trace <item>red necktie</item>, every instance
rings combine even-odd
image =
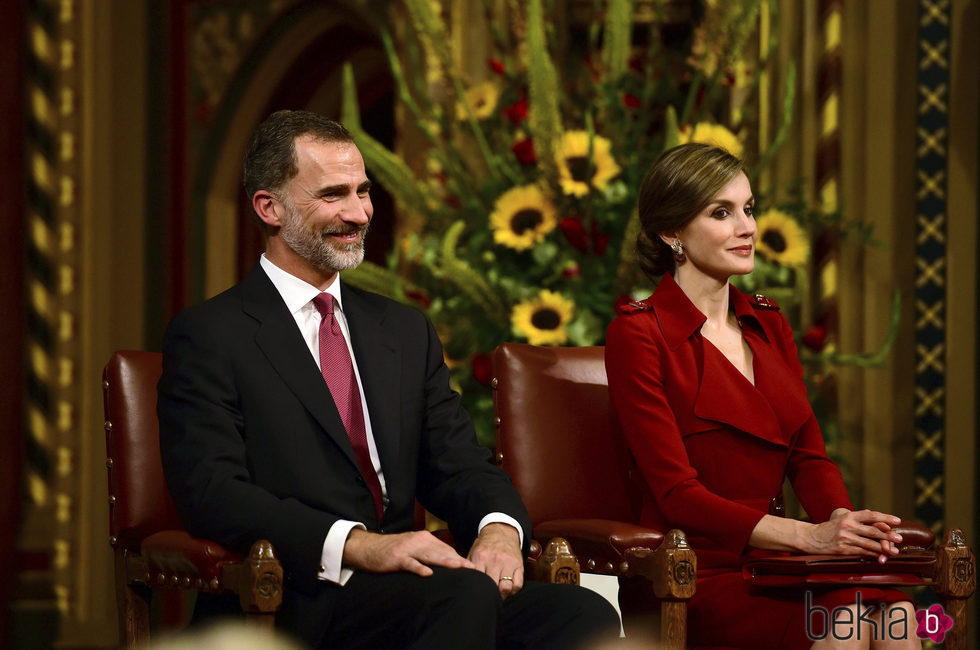
[[[334,297],[324,291],[313,299],[314,304],[321,315],[319,330],[319,353],[322,373],[341,417],[359,464],[360,468],[374,499],[377,517],[380,523],[383,512],[381,488],[377,473],[371,461],[367,440],[363,409],[350,354],[346,341],[334,314]]]

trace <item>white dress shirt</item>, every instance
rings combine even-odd
[[[321,316],[312,301],[321,292],[318,288],[284,271],[269,260],[263,252],[260,261],[260,265],[280,294],[294,319],[318,367],[320,366],[319,345],[319,328]],[[338,520],[331,527],[324,542],[318,576],[321,580],[345,584],[354,571],[342,565],[343,548],[350,532],[354,527],[366,530],[366,526],[361,522]],[[374,438],[366,399],[355,356],[351,344],[348,324],[343,311],[339,275],[325,291],[333,296],[335,303],[334,315],[341,329],[349,350],[360,396],[370,457],[381,486],[383,504],[387,504],[386,486]],[[523,545],[523,531],[517,521],[503,513],[490,513],[480,521],[479,530],[490,523],[499,522],[506,523],[517,529]]]

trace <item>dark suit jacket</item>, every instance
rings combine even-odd
[[[414,499],[448,523],[463,554],[476,536],[479,520],[493,510],[509,514],[522,524],[526,548],[531,536],[529,518],[506,473],[489,463],[490,451],[477,445],[471,422],[450,386],[442,348],[430,322],[420,313],[388,299],[343,285],[343,304],[364,389],[390,502],[382,521],[376,521],[372,498],[325,382],[281,296],[263,270],[257,265],[242,283],[204,303],[188,309],[173,320],[166,334],[158,405],[161,451],[167,483],[189,532],[244,551],[258,538],[269,538],[283,564],[287,587],[328,602],[343,589],[317,579],[323,543],[331,525],[339,518],[364,522],[368,529],[389,534],[413,529]]]
[[[707,568],[732,569],[739,567],[753,528],[767,511],[770,499],[781,492],[784,477],[788,477],[812,521],[823,522],[836,507],[852,507],[837,466],[828,458],[817,420],[807,399],[792,330],[778,309],[749,298],[730,285],[730,302],[753,354],[754,387],[699,331],[706,318],[691,302],[668,273],[650,298],[632,306],[627,305],[607,331],[606,363],[612,406],[644,480],[642,522],[662,530],[683,528],[699,557],[699,577]]]

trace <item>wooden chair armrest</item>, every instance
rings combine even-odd
[[[623,563],[628,560],[628,552],[636,547],[654,550],[662,544],[665,536],[660,531],[620,521],[597,519],[563,519],[539,523],[535,528],[535,535],[542,538],[561,537],[567,541],[578,557],[584,570],[588,572],[612,575],[624,575]]]
[[[150,535],[142,541],[139,554],[127,554],[127,577],[131,583],[160,587],[191,589],[216,593],[227,592],[238,594],[245,613],[273,613],[281,603],[283,572],[281,564],[276,557],[271,543],[265,540],[255,541],[247,557],[229,550],[216,542],[193,537],[183,530],[167,530]]]
[[[183,530],[165,530],[145,537],[140,544],[138,557],[145,566],[146,575],[142,581],[138,575],[130,575],[131,580],[159,587],[179,587],[214,592],[224,591],[221,582],[223,565],[230,563],[241,563],[244,557],[212,541],[193,537]],[[138,556],[131,555],[132,560]]]

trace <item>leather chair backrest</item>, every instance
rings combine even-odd
[[[631,461],[622,438],[613,428],[604,362],[604,348],[599,346],[574,348],[542,347],[516,343],[504,343],[493,353],[495,386],[496,440],[498,455],[526,504],[533,524],[558,519],[591,518],[636,522],[636,491],[631,488]]]
[[[162,530],[182,530],[183,526],[164,479],[159,446],[159,431],[157,415],[157,383],[162,371],[162,355],[158,353],[125,350],[115,352],[103,371],[104,404],[110,510],[110,534],[115,540],[114,544],[123,548],[137,548],[144,537]]]

